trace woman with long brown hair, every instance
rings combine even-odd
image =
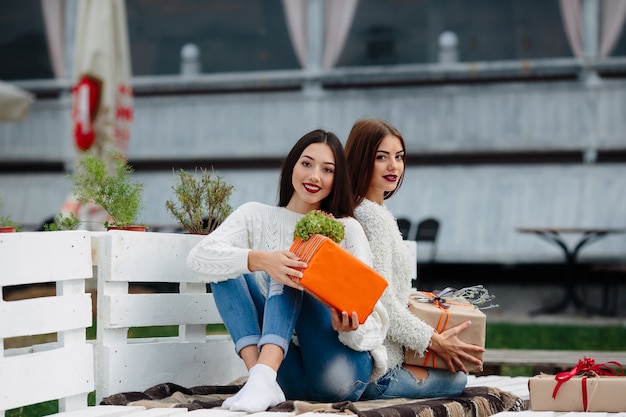
[[[305,268],[306,264],[290,251],[296,223],[311,210],[323,210],[335,216],[345,227],[345,238],[339,245],[367,264],[371,264],[371,253],[363,230],[354,218],[348,183],[345,157],[341,143],[334,133],[316,129],[301,138],[286,157],[281,173],[278,207],[255,202],[245,203],[236,210],[213,232],[194,247],[188,256],[187,265],[211,285],[218,309],[241,357],[249,371],[249,377],[243,388],[234,396],[227,399],[221,406],[233,411],[260,412],[287,399],[332,402],[358,399],[371,379],[379,378],[386,367],[386,355],[382,343],[385,337],[388,321],[386,312],[380,303],[361,326],[356,313],[330,309],[308,293],[303,292],[296,279],[303,275],[297,268]]]
[[[395,218],[383,203],[398,191],[404,177],[406,151],[403,137],[395,127],[383,120],[375,119],[363,119],[356,122],[351,130],[345,147],[355,207],[355,217],[362,225],[371,247],[373,259],[372,267],[388,281],[388,287],[380,298],[390,317],[389,329],[385,344],[389,361],[389,369],[383,377],[369,384],[361,399],[447,397],[459,395],[466,385],[466,370],[461,358],[480,364],[479,360],[468,353],[484,350],[480,347],[462,342],[457,336],[471,324],[466,322],[440,334],[409,311],[408,306],[412,285],[410,258]],[[423,354],[428,349],[442,357],[451,371],[432,368],[424,368],[404,363],[404,349],[410,349]]]

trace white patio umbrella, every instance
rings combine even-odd
[[[78,3],[74,60],[73,118],[75,143],[80,151],[92,150],[105,156],[111,149],[125,154],[127,150],[130,126],[132,119],[132,97],[130,59],[125,4],[124,0],[83,0]]]
[[[30,93],[12,84],[6,82],[0,81],[0,121],[20,121],[25,119],[29,112],[31,104],[34,100],[34,96]]]
[[[72,111],[73,139],[76,149],[76,165],[87,150],[94,152],[107,161],[107,165],[113,167],[112,151],[126,154],[133,115],[133,97],[131,83],[131,71],[125,0],[81,0],[78,4],[76,26],[76,38],[73,70],[74,78]],[[73,195],[68,195],[61,212],[74,214],[89,224],[97,224],[106,220],[106,213],[98,206],[80,204]]]

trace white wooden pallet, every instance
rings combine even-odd
[[[222,323],[212,297],[185,267],[186,254],[201,237],[190,235],[159,233],[74,231],[70,232],[29,232],[0,235],[0,262],[5,268],[0,276],[0,288],[27,284],[56,283],[55,296],[12,301],[0,300],[0,347],[4,348],[4,339],[56,332],[57,342],[3,350],[0,356],[0,417],[9,409],[51,400],[59,400],[60,417],[156,417],[179,416],[242,417],[245,413],[218,409],[187,411],[183,408],[146,409],[142,407],[104,406],[87,407],[87,394],[95,390],[97,399],[120,392],[144,390],[158,383],[173,382],[185,386],[208,384],[225,384],[245,374],[245,368],[236,354],[228,336],[205,336],[206,323]],[[471,375],[467,386],[490,386],[511,392],[525,401],[529,399],[528,378],[493,375],[476,377]],[[129,327],[179,325],[179,337],[133,341],[126,336]],[[85,330],[92,325],[92,299],[85,289],[85,280],[92,277],[94,265],[97,271],[98,285],[98,333],[96,342],[86,341]],[[177,283],[180,287],[179,293],[157,294],[130,294],[128,290],[130,282],[158,282]],[[576,417],[580,413],[515,412],[515,417]],[[254,417],[292,417],[293,413],[265,413],[256,413]],[[626,417],[625,413],[593,413],[594,417],[615,416]],[[503,412],[497,417],[510,417]]]

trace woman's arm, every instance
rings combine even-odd
[[[198,274],[208,282],[219,282],[242,274],[251,272],[248,268],[248,255],[250,251],[249,226],[249,204],[244,204],[229,215],[220,226],[194,246],[188,255],[186,262],[187,267]]]
[[[274,280],[288,286],[298,289],[303,290],[303,288],[299,283],[298,279],[302,277],[303,273],[299,270],[294,268],[306,268],[306,263],[298,260],[298,256],[289,251],[278,251],[274,252],[256,251],[250,251],[248,255],[248,269],[253,272],[256,271],[265,271]]]
[[[380,300],[375,306],[374,310],[362,325],[358,325],[358,319],[352,318],[350,320],[351,330],[347,331],[339,331],[339,340],[345,345],[356,351],[370,351],[382,345],[385,339],[389,325],[389,317],[386,310]],[[343,317],[335,310],[331,308],[331,315],[338,317]]]
[[[388,338],[401,345],[423,354],[430,344],[434,329],[409,311],[408,306],[408,298],[411,285],[408,266],[406,271],[398,271],[393,268],[395,264],[402,265],[393,260],[395,256],[402,256],[393,252],[394,233],[400,234],[396,224],[390,221],[388,225],[384,223],[385,218],[381,219],[370,211],[361,210],[363,225],[369,240],[373,257],[373,268],[386,279],[389,284],[382,295],[381,300],[389,315],[390,319]]]
[[[372,246],[374,268],[387,279],[390,285],[385,291],[381,299],[386,308],[390,318],[388,337],[398,344],[415,351],[422,355],[429,349],[441,356],[451,370],[460,370],[468,372],[461,361],[463,359],[477,363],[481,362],[470,354],[483,350],[482,348],[462,342],[457,335],[470,325],[465,323],[439,334],[435,332],[433,328],[414,315],[408,308],[411,280],[409,274],[408,265],[396,257],[400,254],[391,252],[392,242],[395,238],[393,234],[398,232],[396,223],[386,224],[376,221],[369,221],[367,225],[367,232]]]
[[[449,369],[454,372],[460,370],[467,374],[468,372],[462,360],[465,360],[481,366],[481,361],[475,357],[476,353],[486,351],[483,347],[466,343],[460,340],[458,336],[461,332],[465,330],[471,325],[471,321],[466,321],[452,328],[448,329],[440,334],[434,333],[432,337],[432,343],[430,349],[441,357],[446,363]],[[472,351],[474,355],[470,354]]]

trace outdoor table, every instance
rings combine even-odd
[[[626,233],[626,229],[612,228],[592,228],[570,227],[566,228],[554,227],[519,227],[515,230],[520,233],[532,233],[561,248],[564,252],[567,270],[565,280],[565,293],[561,301],[552,306],[546,307],[531,313],[536,314],[544,313],[549,314],[563,311],[571,304],[579,311],[583,311],[588,314],[592,313],[605,314],[603,309],[587,305],[583,299],[579,297],[576,288],[576,269],[579,253],[582,248],[611,234]],[[563,234],[577,234],[581,236],[576,244],[571,247],[567,244],[563,238]]]

